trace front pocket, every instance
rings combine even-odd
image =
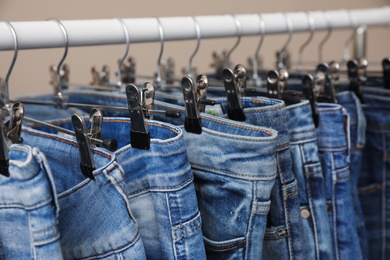
[[[205,238],[204,239],[204,243],[206,250],[207,258],[210,259],[245,259],[246,243],[246,239],[244,238],[238,238],[229,240],[221,241],[213,241],[209,239]]]

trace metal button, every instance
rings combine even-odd
[[[301,212],[301,217],[305,219],[309,218],[311,215],[310,211],[307,209],[302,209]]]
[[[287,231],[285,229],[281,228],[277,230],[277,233],[278,237],[286,237],[287,235]]]

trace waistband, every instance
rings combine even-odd
[[[130,135],[131,123],[130,119],[122,118],[105,118],[102,125],[103,139],[115,138],[118,142],[118,150],[112,152],[100,147],[93,148],[93,152],[96,170],[93,172],[95,176],[104,172],[115,173],[119,176],[112,176],[119,182],[125,178],[123,167],[129,167],[135,175],[139,171],[143,172],[141,167],[135,167],[134,165],[147,165],[148,161],[152,166],[154,157],[166,157],[179,154],[180,155],[186,157],[186,153],[185,144],[183,140],[183,134],[180,128],[165,123],[154,121],[148,121],[151,138],[150,150],[133,149],[130,144]],[[26,127],[22,131],[22,136],[27,143],[34,144],[46,153],[50,153],[50,165],[56,177],[56,183],[60,183],[59,193],[69,190],[83,182],[85,178],[82,174],[79,166],[80,158],[77,143],[75,139],[67,135],[58,135],[56,131],[39,127],[34,128]],[[51,123],[65,128],[73,130],[72,124],[70,120],[63,120],[61,121],[52,121]],[[160,171],[155,174],[162,174],[160,182],[166,177]],[[172,167],[177,167],[172,158]],[[120,171],[113,171],[119,167]],[[182,182],[185,180],[176,180]],[[189,163],[187,166],[189,170]]]
[[[309,101],[305,100],[300,101],[302,102],[292,105],[290,105],[285,108],[287,116],[287,127],[289,131],[290,135],[290,139],[291,143],[302,143],[311,142],[317,140],[316,128],[315,127],[312,116],[312,113]]]
[[[349,117],[347,112],[345,108],[338,104],[322,103],[318,103],[319,119],[319,125],[317,129],[318,143],[319,150],[348,151],[350,146],[349,135]]]
[[[49,203],[54,203],[57,217],[59,212],[57,194],[52,175],[50,171],[47,167],[47,163],[44,155],[37,149],[27,145],[13,144],[9,152],[10,164],[9,169],[10,173],[10,177],[8,178],[0,174],[0,187],[1,191],[0,196],[0,208],[5,207],[18,207],[28,209],[32,209],[37,208]]]
[[[337,93],[336,97],[339,104],[343,106],[347,111],[349,115],[350,120],[351,140],[352,146],[359,148],[363,148],[365,144],[365,140],[366,120],[362,108],[360,101],[357,97],[354,92],[348,91]]]
[[[284,149],[288,147],[289,143],[289,134],[287,126],[287,120],[284,101],[280,100],[263,97],[243,97],[242,100],[242,105],[246,118],[245,122],[251,124],[259,126],[268,127],[277,130],[278,132],[277,149]],[[215,99],[216,103],[220,105],[225,115],[226,115],[228,107],[228,103],[226,98],[219,98]]]
[[[238,122],[204,113],[201,113],[202,131],[201,135],[184,132],[184,137],[187,146],[189,159],[192,167],[214,172],[225,175],[237,178],[247,178],[251,179],[274,178],[276,171],[276,163],[275,159],[276,145],[278,134],[276,130],[269,128],[252,125],[242,122]],[[184,125],[184,107],[178,106],[160,101],[156,101],[154,106],[158,109],[175,109],[182,112],[182,117],[179,119],[162,119],[168,120],[177,125]]]

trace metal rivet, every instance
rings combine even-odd
[[[310,211],[307,209],[302,209],[301,212],[301,217],[305,219],[309,218],[311,215]]]

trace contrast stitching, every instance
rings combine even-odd
[[[45,230],[36,231],[32,231],[33,234],[39,234],[40,233],[49,231],[56,228],[58,226],[56,224],[52,226],[52,227],[44,229]]]
[[[281,167],[280,154],[281,153],[277,152],[277,156],[278,162],[279,167],[280,177],[282,181],[283,185],[285,185],[285,182],[283,176],[283,172]]]
[[[214,119],[202,117],[200,117],[206,120],[212,121],[218,123],[228,125],[230,126],[244,129],[249,130],[260,132],[266,133],[267,134],[271,136],[272,136],[272,133],[269,131],[247,127],[241,126],[242,125],[237,125],[226,122],[221,121]]]
[[[297,189],[296,191],[295,191],[284,196],[283,197],[283,198],[287,198],[292,195],[296,194],[298,191]]]
[[[208,245],[210,247],[221,247],[228,246],[239,243],[239,241],[227,243],[218,245],[213,245],[207,241],[204,240],[205,245]]]
[[[248,177],[258,178],[261,177],[267,178],[271,178],[277,175],[277,172],[269,176],[262,176],[264,175],[258,176],[253,176],[241,174],[236,173],[226,170],[218,169],[211,167],[197,164],[191,163],[191,166],[197,166],[199,167],[211,169],[216,171],[220,171],[231,174],[239,176]],[[200,170],[202,170],[201,168]]]
[[[250,212],[257,213],[267,213],[270,211],[268,210],[266,211],[252,211]]]
[[[174,240],[178,239],[188,234],[192,233],[197,230],[202,226],[198,225],[197,227],[190,231],[186,233],[181,235],[182,236],[176,237],[175,236]]]
[[[239,246],[231,247],[233,248],[221,249],[215,249],[210,246],[209,247],[206,243],[206,247],[207,247],[211,250],[217,252],[222,252],[231,250],[235,249],[240,247]]]
[[[318,171],[305,173],[306,176],[317,174],[323,172],[320,170],[316,170]]]
[[[290,142],[283,145],[275,147],[277,148],[275,149],[280,149],[290,146]]]
[[[207,132],[209,134],[225,138],[236,140],[248,141],[253,142],[268,142],[273,140],[256,140],[248,138],[248,139],[243,138],[239,138],[230,136],[223,135],[215,133],[209,132],[206,130],[204,131]]]
[[[74,190],[69,193],[63,195],[58,197],[58,199],[61,199],[70,195],[82,188],[88,184],[93,180],[89,179],[86,183]]]
[[[378,184],[372,187],[363,189],[359,189],[358,193],[361,194],[366,194],[377,190],[381,190],[382,189],[382,185],[380,184]]]
[[[169,187],[163,186],[154,186],[150,187],[140,190],[134,192],[127,195],[129,196],[133,195],[137,193],[151,189],[173,189],[179,187],[183,185],[186,185],[187,183],[192,181],[193,179],[193,177],[190,178],[186,180],[182,183],[178,185],[174,186],[167,186]]]
[[[306,137],[295,139],[290,139],[290,142],[293,142],[307,140],[312,139],[318,137],[314,135],[315,136]]]
[[[200,215],[198,215],[195,219],[188,223],[181,226],[180,224],[180,226],[173,229],[173,231],[177,230],[178,229],[183,228],[187,226],[192,224],[200,218]]]
[[[290,132],[290,135],[298,134],[303,133],[313,132],[317,131],[314,129],[310,129],[312,130],[298,131]]]
[[[346,169],[339,171],[335,171],[335,173],[336,175],[342,173],[349,171],[349,168],[346,168]]]
[[[131,241],[127,244],[118,248],[109,250],[105,252],[102,253],[89,256],[80,258],[75,258],[78,259],[86,259],[92,257],[94,257],[105,254],[109,252],[114,252],[112,251],[120,250],[126,247],[131,244],[137,239],[138,239],[139,233],[139,231],[137,231],[137,233],[133,239],[132,241]]]
[[[335,180],[338,181],[342,181],[340,180],[348,179],[350,177],[348,176],[341,178]]]

